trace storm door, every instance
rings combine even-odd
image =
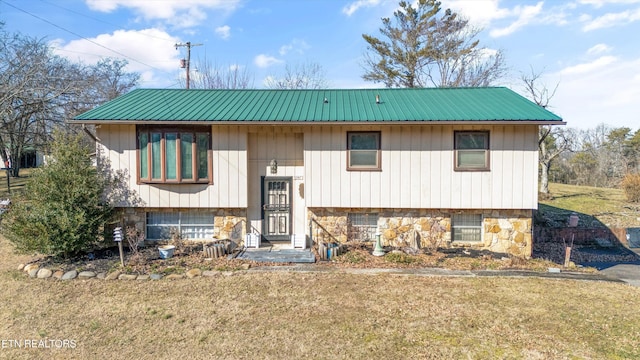
[[[269,177],[264,179],[263,186],[263,235],[266,240],[271,241],[290,241],[291,227],[291,178],[277,178]]]

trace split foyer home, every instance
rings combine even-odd
[[[378,232],[385,246],[465,246],[529,257],[532,249],[532,215],[538,204],[538,126],[565,124],[560,117],[504,87],[476,88],[268,90],[216,90],[138,89],[74,118],[71,123],[95,125],[98,153],[103,164],[125,175],[128,197],[119,202],[125,222],[143,230],[147,240],[167,240],[173,227],[188,239],[234,239],[253,246],[268,242],[288,242],[294,247],[309,247],[318,236],[343,241],[371,240]]]

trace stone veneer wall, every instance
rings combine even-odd
[[[134,226],[140,231],[144,233],[146,230],[146,213],[153,211],[164,211],[168,212],[187,211],[191,211],[213,213],[214,219],[214,237],[218,239],[230,239],[235,241],[239,241],[244,239],[246,231],[246,210],[234,208],[230,209],[194,209],[140,208],[123,208],[122,213],[123,223],[127,226]]]
[[[378,228],[381,234],[381,241],[384,246],[402,247],[416,245],[422,248],[451,247],[468,247],[493,251],[526,258],[530,258],[532,253],[532,210],[468,210],[464,213],[483,214],[483,242],[451,242],[451,213],[459,213],[459,210],[409,209],[363,209],[341,208],[310,208],[308,212],[308,218],[314,219],[335,238],[341,242],[349,241],[348,218],[348,213],[378,213]]]

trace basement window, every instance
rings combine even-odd
[[[214,234],[214,217],[212,213],[202,212],[148,212],[146,218],[146,240],[170,240],[173,231],[177,231],[185,239],[195,240],[200,239],[212,239]]]
[[[348,216],[348,240],[363,241],[375,241],[375,235],[377,231],[377,226],[379,217],[378,213],[349,213]]]
[[[452,241],[457,242],[482,242],[482,228],[483,218],[481,214],[453,214],[451,219],[452,237]]]

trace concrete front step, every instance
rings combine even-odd
[[[250,260],[260,262],[272,262],[295,263],[315,263],[315,255],[309,250],[296,250],[290,249],[274,250],[270,248],[265,249],[247,249],[237,256],[238,259]]]

